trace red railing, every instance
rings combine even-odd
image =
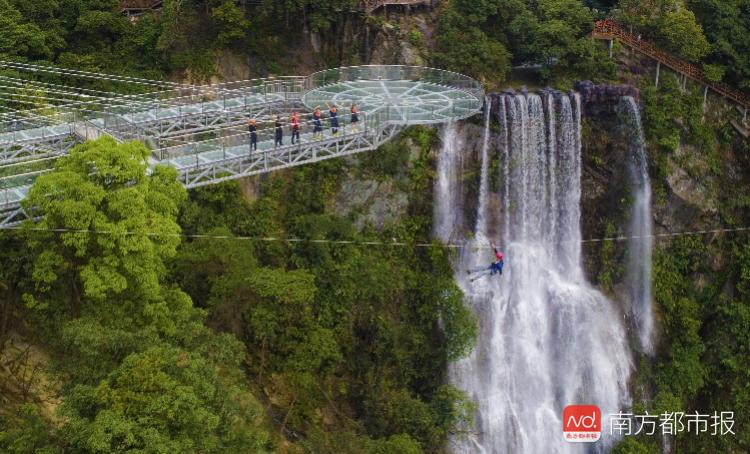
[[[677,72],[686,76],[713,90],[723,96],[746,108],[750,108],[750,99],[745,93],[726,84],[709,80],[700,68],[682,59],[664,51],[652,44],[629,32],[621,25],[610,19],[605,19],[596,22],[593,33],[594,38],[610,40],[615,39]]]
[[[433,0],[364,0],[363,2],[365,11],[369,14],[383,6],[394,5],[409,5],[409,6],[425,4],[431,5],[433,2]]]
[[[140,11],[153,9],[159,7],[163,2],[163,0],[120,0],[120,7],[122,11]]]

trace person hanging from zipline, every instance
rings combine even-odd
[[[248,123],[248,129],[250,136],[250,151],[257,151],[257,128],[256,119],[251,119]]]
[[[276,115],[275,122],[275,147],[283,146],[283,129],[280,115]]]
[[[316,105],[313,115],[313,123],[314,127],[313,132],[313,136],[314,140],[322,139],[322,119],[321,121],[322,116],[320,107]]]
[[[291,116],[291,143],[295,145],[295,137],[298,142],[300,141],[300,121],[298,112],[293,112]]]
[[[492,245],[496,259],[488,266],[484,266],[473,269],[467,270],[467,274],[473,275],[470,279],[471,283],[485,276],[498,274],[502,276],[504,265],[504,255],[493,243]]]
[[[337,108],[335,105],[330,105],[326,103],[329,109],[329,117],[332,135],[337,136],[338,134],[339,124]]]

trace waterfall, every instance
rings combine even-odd
[[[628,233],[629,239],[626,282],[633,316],[637,330],[640,346],[644,353],[649,354],[653,353],[653,341],[652,286],[651,277],[653,237],[651,213],[651,190],[646,152],[645,140],[637,104],[632,97],[624,97],[618,107],[624,120],[631,131],[631,161],[628,165],[632,190],[632,206]]]
[[[600,407],[603,417],[630,405],[627,383],[632,366],[622,319],[612,302],[584,281],[581,266],[580,202],[581,176],[580,101],[576,95],[551,94],[543,99],[537,95],[502,95],[498,97],[500,135],[498,139],[501,183],[497,210],[484,210],[495,218],[476,223],[475,241],[469,242],[455,262],[455,278],[478,317],[481,328],[477,346],[469,356],[451,365],[448,378],[477,404],[475,435],[452,438],[452,448],[458,453],[570,453],[608,450],[613,442],[604,426],[601,441],[593,445],[565,442],[562,433],[562,410],[568,404],[594,404]],[[450,206],[448,197],[462,193],[460,179],[448,179],[457,172],[447,168],[460,162],[453,155],[464,138],[449,136],[460,132],[452,124],[444,130],[436,193],[447,198],[437,202],[435,213],[436,232],[469,233],[456,223],[459,205]],[[500,246],[506,252],[505,274],[468,281],[466,270],[492,262],[493,255],[487,244],[487,224],[502,226]],[[490,151],[481,153],[482,170],[492,162]]]
[[[438,158],[437,169],[438,177],[434,192],[435,207],[433,235],[447,243],[459,233],[463,226],[462,192],[460,184],[463,162],[461,156],[461,151],[464,145],[463,135],[458,134],[458,127],[455,122],[451,122],[442,130],[442,148]]]
[[[485,123],[481,155],[481,163],[480,186],[476,229],[477,233],[486,233],[487,229],[489,185],[489,162],[488,153],[490,133],[491,103],[491,99],[488,95],[485,99]]]

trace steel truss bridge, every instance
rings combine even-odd
[[[11,62],[0,61],[0,228],[13,226],[32,216],[22,202],[35,179],[53,169],[56,161],[81,142],[107,135],[118,141],[140,140],[151,149],[150,164],[173,166],[187,189],[376,149],[409,125],[442,123],[467,118],[482,110],[484,91],[479,83],[461,74],[431,68],[400,66],[359,66],[325,70],[306,77],[281,77],[199,86]],[[292,145],[290,119],[291,112],[298,112],[300,119],[300,137]],[[249,119],[257,120],[257,149],[250,149]],[[100,88],[103,83],[125,87],[136,94],[124,95]],[[275,140],[275,116],[282,118],[283,144],[276,146]],[[338,129],[330,120],[327,105],[339,106]],[[322,112],[321,128],[317,128],[311,112],[320,105]],[[352,122],[350,107],[353,103],[359,107],[358,122]]]

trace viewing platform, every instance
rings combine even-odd
[[[0,114],[0,227],[14,225],[28,217],[21,203],[36,177],[52,170],[56,160],[85,139],[108,135],[119,141],[140,140],[152,150],[150,163],[174,166],[184,187],[192,188],[376,149],[409,125],[443,123],[467,118],[479,112],[483,106],[484,92],[479,83],[464,75],[432,68],[401,66],[358,66],[326,70],[304,77],[280,77],[202,86],[196,86],[123,77],[121,82],[139,84],[153,90],[145,94],[127,95],[90,91],[28,80],[24,86],[37,84],[40,90],[57,91],[56,102],[45,107]],[[300,114],[300,138],[292,145],[290,118],[292,111]],[[250,149],[249,119],[257,120],[257,149]],[[28,65],[29,72],[54,73],[58,71],[71,75],[70,70]],[[281,119],[284,138],[281,145],[276,145],[274,124],[277,114]],[[75,71],[72,77],[115,79],[122,77]],[[4,99],[23,101],[24,92],[9,90]],[[329,119],[328,105],[338,107],[338,127]],[[321,107],[322,117],[318,129],[312,115],[316,107]],[[353,122],[349,107],[358,105],[357,122]]]

